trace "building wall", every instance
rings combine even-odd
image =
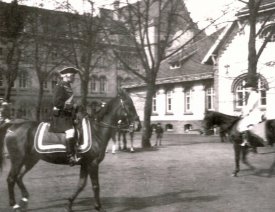
[[[202,129],[202,121],[204,117],[204,113],[206,108],[206,96],[205,85],[203,81],[196,81],[192,82],[188,82],[188,89],[192,89],[191,112],[186,112],[185,105],[185,92],[187,87],[185,83],[178,84],[174,84],[172,88],[169,86],[162,85],[157,89],[156,96],[156,111],[152,111],[151,122],[153,124],[160,122],[166,129],[166,131],[174,133],[200,133]],[[143,87],[138,89],[134,89],[130,91],[131,98],[132,98],[136,108],[142,122],[144,119],[145,91]],[[167,112],[166,105],[166,91],[172,90],[172,110],[169,112]],[[172,129],[169,128],[172,126]]]
[[[239,115],[241,111],[234,107],[234,94],[232,91],[232,85],[235,79],[243,74],[247,74],[248,60],[248,47],[249,29],[249,25],[243,23],[243,25],[236,25],[235,29],[231,33],[227,38],[226,44],[219,50],[219,54],[217,60],[216,72],[215,77],[216,92],[218,95],[218,99],[217,103],[218,107],[217,110],[223,113],[234,115]],[[268,84],[269,90],[267,90],[267,103],[265,108],[262,108],[266,115],[267,119],[275,118],[274,106],[275,94],[275,69],[274,65],[270,65],[270,61],[274,61],[275,42],[269,42],[259,60],[258,65],[258,73],[262,75],[266,80]],[[258,49],[263,42],[264,39],[258,38],[256,42]],[[259,29],[261,24],[259,22],[256,27]],[[239,26],[244,27],[243,30],[240,30]],[[270,22],[269,24],[274,22]]]

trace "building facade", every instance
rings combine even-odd
[[[214,109],[225,114],[236,115],[241,115],[242,107],[246,104],[247,94],[243,86],[246,82],[248,69],[248,44],[250,27],[248,23],[248,10],[244,9],[237,14],[237,20],[226,27],[221,35],[210,49],[203,61],[204,64],[210,64],[214,65],[215,72],[214,79],[215,84],[214,86],[216,94],[215,105]],[[258,62],[257,73],[259,78],[258,83],[258,89],[261,95],[260,108],[264,116],[268,119],[274,119],[275,117],[274,106],[273,106],[275,98],[275,80],[274,63],[275,59],[273,53],[275,49],[275,34],[270,37],[270,38]],[[257,52],[263,43],[268,33],[274,33],[275,31],[271,30],[275,27],[275,5],[274,1],[266,0],[262,2],[257,20],[256,29],[260,32],[256,40]],[[264,27],[262,26],[267,17],[269,18]]]

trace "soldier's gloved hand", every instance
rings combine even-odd
[[[60,110],[59,108],[55,107],[53,109],[53,115],[55,116],[59,116]]]
[[[65,103],[64,108],[66,110],[72,110],[73,108],[73,104],[71,103]]]

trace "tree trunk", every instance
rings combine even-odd
[[[247,83],[252,85],[253,87],[257,87],[257,65],[258,61],[256,49],[256,25],[257,11],[255,8],[255,2],[253,1],[251,1],[249,6],[250,8],[250,12],[249,19],[250,29],[248,47],[248,68]]]
[[[85,109],[87,106],[87,100],[88,90],[89,80],[85,79],[83,79],[81,83],[81,104]]]
[[[41,110],[43,95],[44,92],[43,87],[43,83],[40,83],[39,87],[39,91],[37,103],[36,110],[36,121],[38,121],[39,123],[40,119]]]
[[[155,93],[155,87],[154,83],[150,83],[152,84],[147,84],[147,89],[145,105],[144,110],[144,122],[143,126],[142,143],[142,148],[150,148],[151,146],[150,140],[151,134],[151,123],[152,105],[152,99]]]

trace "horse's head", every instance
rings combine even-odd
[[[204,131],[206,135],[209,134],[210,134],[210,132],[217,123],[214,121],[216,121],[215,118],[215,112],[211,111],[206,111],[205,114],[203,121],[203,125]]]
[[[117,119],[121,120],[119,119],[125,120],[128,125],[133,124],[134,124],[135,128],[135,131],[138,131],[141,127],[141,125],[139,117],[136,111],[136,109],[132,100],[126,91],[122,89],[119,89],[117,98],[118,98],[120,102],[117,112]]]

